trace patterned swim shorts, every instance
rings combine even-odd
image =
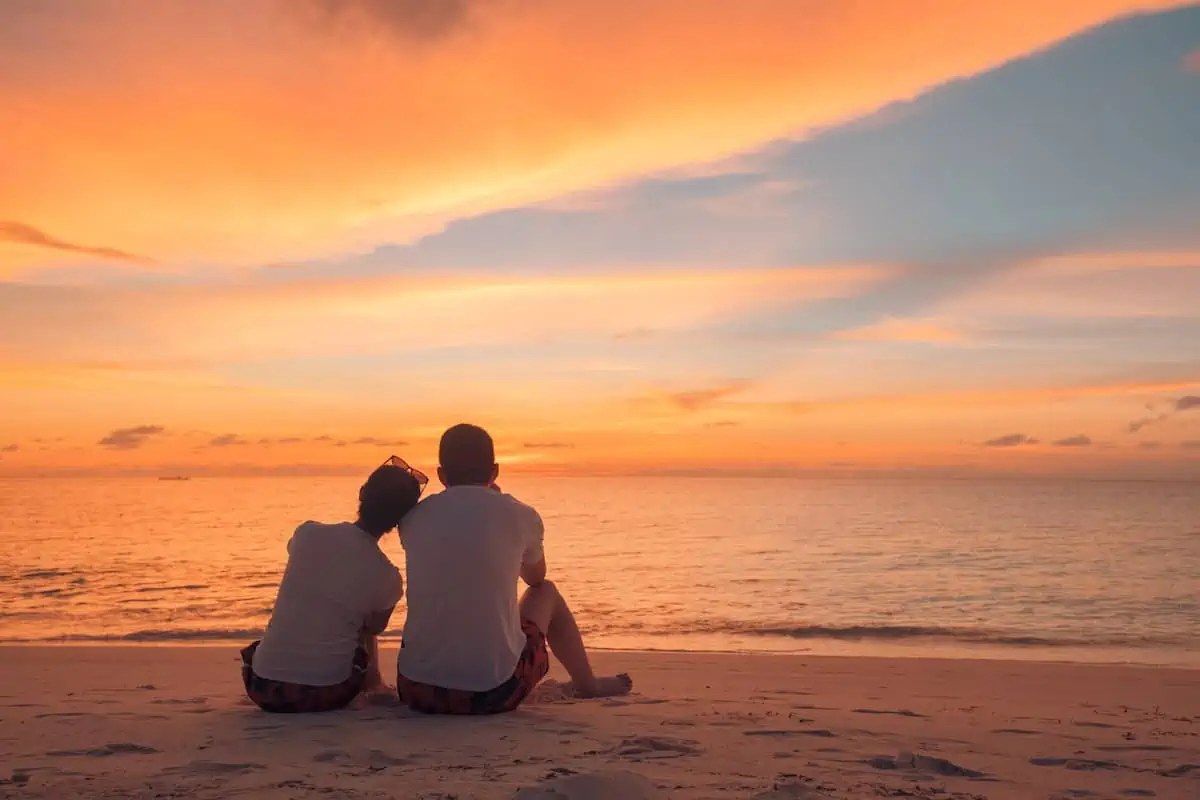
[[[350,677],[340,683],[328,686],[311,686],[267,679],[255,674],[252,667],[253,656],[260,642],[255,641],[241,651],[242,661],[242,676],[247,696],[264,711],[276,713],[305,713],[329,711],[344,708],[359,694],[363,686],[369,657],[366,651],[361,647],[356,650]]]
[[[526,642],[512,677],[494,689],[477,692],[444,688],[412,681],[397,673],[397,688],[400,700],[414,710],[431,714],[485,715],[514,711],[549,671],[549,657],[545,636],[532,621],[522,619],[522,630],[526,637]]]

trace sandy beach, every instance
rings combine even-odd
[[[634,674],[637,692],[626,699],[584,702],[563,700],[549,683],[534,703],[511,715],[488,718],[427,718],[393,707],[369,705],[331,714],[289,717],[268,715],[247,704],[240,691],[235,647],[106,646],[102,647],[8,647],[0,655],[0,796],[13,798],[332,797],[361,798],[518,798],[532,800],[615,798],[773,798],[902,796],[932,798],[1200,797],[1200,672],[1157,668],[984,661],[601,652],[598,667]]]

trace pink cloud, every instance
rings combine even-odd
[[[1184,58],[1183,63],[1184,70],[1191,73],[1200,75],[1200,47],[1190,53]]]

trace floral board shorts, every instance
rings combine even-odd
[[[522,619],[522,630],[526,637],[526,643],[511,677],[494,689],[478,692],[445,688],[411,681],[401,674],[397,674],[397,689],[400,700],[416,711],[433,714],[486,715],[514,711],[549,671],[549,657],[545,635],[532,621]]]
[[[350,677],[341,683],[328,686],[311,686],[267,679],[255,674],[252,667],[254,653],[261,642],[255,641],[241,651],[242,661],[242,676],[247,696],[264,711],[279,713],[306,713],[336,710],[346,707],[361,692],[369,659],[367,652],[361,647],[356,650]]]

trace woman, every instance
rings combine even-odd
[[[377,636],[387,628],[393,609],[404,593],[401,574],[379,547],[380,537],[394,529],[417,503],[428,479],[394,455],[371,475],[360,489],[358,516],[354,523],[327,524],[308,521],[298,527],[288,543],[288,561],[264,638],[242,650],[244,684],[248,697],[265,711],[285,713],[328,711],[345,707],[361,692],[383,688],[378,662]]]

